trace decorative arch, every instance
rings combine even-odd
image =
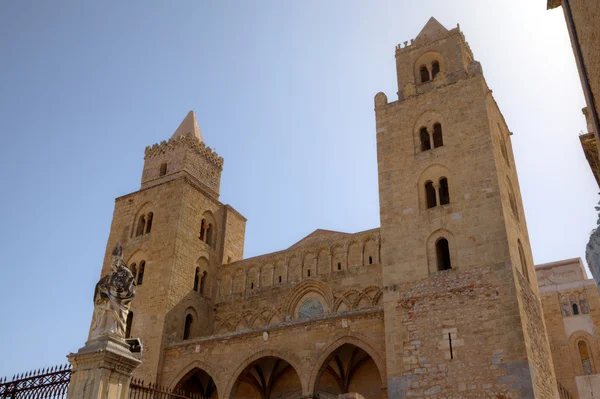
[[[294,354],[290,353],[284,354],[276,350],[268,349],[256,353],[249,357],[241,363],[231,375],[227,383],[223,392],[225,392],[224,398],[231,398],[236,382],[244,371],[254,362],[263,358],[271,357],[278,358],[288,363],[295,370],[299,377],[303,393],[307,392],[306,388],[307,384],[305,373],[302,373],[301,361]]]
[[[364,243],[363,250],[364,264],[366,265],[379,264],[379,245],[378,241],[374,238],[368,238]]]
[[[274,275],[274,268],[272,264],[268,263],[261,268],[260,273],[260,287],[268,287],[272,285],[273,285]]]
[[[247,274],[246,285],[246,291],[251,291],[259,288],[259,279],[260,275],[258,270],[258,266],[252,266],[249,270]]]
[[[229,297],[232,293],[232,285],[233,281],[231,273],[228,270],[227,272],[223,273],[220,280],[219,292],[219,296],[222,298]]]
[[[183,340],[193,339],[195,337],[199,336],[200,325],[199,322],[198,314],[194,307],[190,306],[185,310],[181,330],[180,336],[183,337]]]
[[[431,234],[427,240],[427,257],[429,274],[438,272],[438,253],[440,240],[447,239],[448,247],[448,252],[451,268],[455,268],[458,266],[459,262],[456,242],[453,234],[449,231],[445,229],[438,229]]]
[[[420,56],[416,61],[414,65],[414,70],[415,82],[418,84],[427,82],[435,79],[440,72],[445,72],[446,69],[445,60],[439,52],[433,51],[428,51]],[[423,69],[424,67],[426,72],[427,70],[427,75],[424,74]],[[423,79],[427,76],[428,79]],[[434,64],[437,63],[437,66]]]
[[[314,252],[309,252],[304,255],[303,260],[303,268],[302,279],[310,278],[317,276],[317,258]]]
[[[450,187],[453,187],[453,178],[449,170],[446,166],[439,164],[433,164],[426,168],[421,174],[417,182],[419,195],[419,203],[420,209],[425,210],[440,205],[444,205],[451,202],[450,194],[451,190]],[[435,194],[434,203],[431,203],[431,195]],[[431,187],[427,186],[431,183]],[[435,190],[432,192],[429,190]]]
[[[288,276],[288,282],[294,282],[302,279],[302,260],[299,255],[294,255],[289,259]]]
[[[332,247],[332,266],[333,272],[336,272],[346,270],[347,266],[346,265],[346,251],[342,244],[337,244]]]
[[[317,260],[317,271],[319,275],[326,275],[330,274],[332,270],[331,263],[332,256],[331,255],[331,251],[329,247],[322,247],[317,251],[318,255]]]
[[[327,286],[319,280],[305,280],[299,284],[289,293],[282,306],[282,311],[285,316],[295,317],[295,313],[302,301],[308,299],[308,295],[315,294],[321,297],[324,302],[322,304],[326,313],[330,312],[333,307],[334,299],[333,295]]]
[[[509,204],[512,211],[513,215],[518,222],[520,219],[519,215],[519,211],[514,191],[512,184],[510,180],[507,175],[506,179],[507,189],[508,200],[509,198]]]
[[[273,284],[282,284],[287,283],[288,279],[288,273],[287,266],[284,261],[280,260],[275,263],[277,264],[276,265],[274,271],[273,280]]]
[[[347,333],[340,336],[334,337],[326,349],[322,351],[322,353],[315,363],[309,377],[307,389],[309,393],[315,393],[316,385],[323,371],[323,366],[328,359],[341,347],[346,344],[353,345],[363,350],[372,358],[376,365],[380,375],[381,381],[381,389],[387,389],[387,374],[385,362],[379,351],[375,349],[373,345],[369,344],[367,338],[357,333]]]
[[[246,281],[246,274],[244,270],[245,269],[240,268],[236,270],[233,280],[233,293],[242,293],[245,291]]]
[[[352,241],[348,243],[347,261],[348,263],[348,269],[355,269],[358,267],[362,266],[362,245],[355,241]]]

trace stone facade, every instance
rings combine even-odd
[[[143,341],[142,364],[135,372],[135,377],[215,398],[296,398],[300,397],[355,398],[558,398],[556,379],[537,283],[510,139],[511,134],[460,29],[447,30],[432,18],[413,42],[396,47],[398,100],[390,102],[382,92],[375,96],[381,228],[351,234],[319,229],[286,250],[243,260],[245,219],[230,206],[218,202],[222,159],[205,145],[193,113],[189,114],[170,140],[147,148],[141,190],[117,199],[102,274],[109,272],[110,251],[117,241],[123,244],[127,262],[138,282],[127,333]]]

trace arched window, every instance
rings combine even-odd
[[[213,245],[213,232],[214,230],[212,224],[209,223],[207,228],[206,235],[206,242],[211,248]]]
[[[184,329],[183,340],[186,340],[190,338],[191,331],[193,320],[193,318],[191,314],[188,314],[185,319],[185,324]]]
[[[530,281],[529,274],[525,256],[523,248],[520,240],[517,241],[518,245],[518,249],[521,266],[521,270],[523,275],[529,283]]]
[[[251,291],[254,287],[254,282],[251,282],[250,287]]]
[[[338,262],[337,265],[337,270],[341,270],[341,262]]]
[[[577,343],[578,347],[579,353],[583,368],[584,375],[592,375],[593,373],[592,364],[591,364],[589,352],[588,347],[585,341],[582,340]]]
[[[430,181],[425,184],[425,189],[427,208],[432,208],[436,206],[437,206],[436,191],[431,181]]]
[[[439,180],[440,186],[439,190],[440,204],[442,205],[449,204],[450,201],[449,194],[448,180],[444,177]]]
[[[141,215],[138,220],[138,222],[136,232],[136,237],[144,234],[144,231],[146,222],[145,215]]]
[[[435,123],[434,126],[433,140],[434,148],[437,148],[443,146],[443,142],[442,127],[440,123]]]
[[[515,218],[519,221],[519,214],[517,204],[511,182],[507,178],[508,191],[509,201],[512,212]]]
[[[202,219],[200,229],[199,239],[203,241],[205,241],[206,225],[206,220],[204,219]]]
[[[151,212],[147,214],[146,229],[145,233],[147,234],[151,232],[153,217],[153,212]]]
[[[369,256],[369,264],[372,264],[373,262],[372,256]]]
[[[426,151],[431,149],[431,145],[429,133],[426,127],[421,127],[420,131],[421,151]]]
[[[433,61],[432,66],[432,79],[435,79],[436,75],[440,72],[440,65],[438,61]]]
[[[449,244],[446,238],[440,238],[436,243],[436,250],[438,271],[446,270],[451,269],[450,253],[449,248]]]
[[[307,271],[307,277],[310,277],[311,275],[311,271],[309,268]]]
[[[200,278],[200,294],[204,295],[205,293],[207,273],[206,271],[203,271]]]
[[[194,291],[198,291],[199,285],[199,277],[200,269],[198,266],[195,270],[194,281],[193,289]]]
[[[136,263],[132,263],[129,268],[132,274],[133,274],[134,279],[134,281],[137,275],[137,270]]]
[[[137,285],[142,285],[144,276],[145,266],[145,261],[141,261],[139,265],[139,268],[137,276]]]
[[[167,163],[162,163],[160,166],[160,176],[162,176],[166,175],[167,171]]]
[[[578,315],[579,313],[579,309],[577,304],[575,303],[573,303],[572,306],[573,311],[573,315]]]
[[[279,276],[278,279],[279,283],[283,282],[282,281],[282,276]]]
[[[133,312],[131,311],[130,310],[127,316],[126,323],[125,338],[130,338],[131,336],[131,332],[133,317]]]
[[[427,67],[427,66],[424,65],[420,67],[420,71],[421,83],[424,83],[429,81],[430,79],[429,71]]]

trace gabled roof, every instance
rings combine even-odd
[[[312,244],[323,240],[339,238],[350,235],[349,233],[340,232],[328,230],[318,229],[313,232],[288,248],[289,249],[295,248],[304,245],[308,244]]]
[[[442,33],[448,32],[448,30],[440,23],[432,16],[417,36],[417,38],[423,38],[424,36],[433,37],[438,35]]]
[[[189,111],[189,112],[179,126],[172,136],[174,138],[184,135],[192,135],[198,138],[202,143],[203,141],[202,136],[194,111]]]

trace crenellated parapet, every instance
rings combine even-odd
[[[196,137],[191,135],[183,135],[179,136],[173,137],[167,141],[163,141],[159,144],[155,144],[151,146],[147,146],[145,149],[145,161],[153,157],[167,153],[183,146],[191,149],[196,153],[204,157],[216,166],[222,169],[223,162],[223,158],[219,156],[216,152],[206,145]]]

